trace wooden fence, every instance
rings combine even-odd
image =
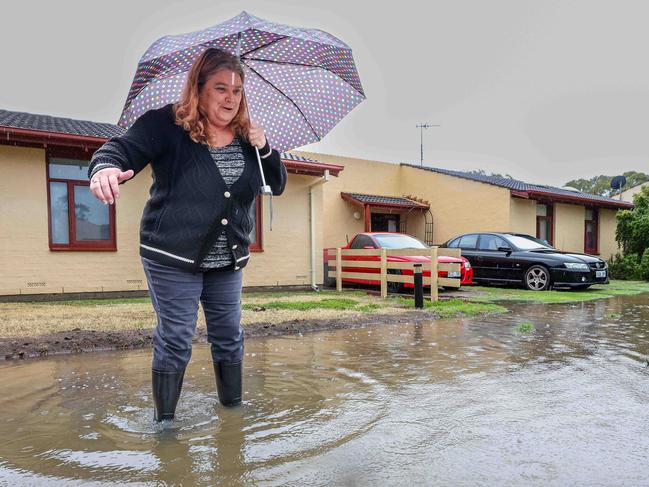
[[[429,249],[345,249],[339,248],[325,249],[325,267],[330,278],[336,278],[336,287],[338,292],[342,291],[342,278],[351,279],[380,281],[381,295],[384,299],[387,295],[387,282],[409,283],[414,284],[414,262],[392,262],[387,259],[391,256],[430,256],[430,261],[422,262],[422,272],[431,270],[430,277],[423,277],[423,286],[430,286],[430,297],[433,302],[438,300],[438,286],[460,287],[460,278],[438,277],[438,271],[457,272],[460,277],[462,263],[438,263],[438,256],[460,257],[462,251],[458,249],[432,247]],[[391,269],[412,270],[413,274],[388,274]],[[367,271],[360,271],[349,272],[344,268],[367,268]],[[358,257],[364,257],[368,260],[354,259]],[[378,268],[378,272],[373,270]]]

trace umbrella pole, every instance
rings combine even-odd
[[[255,146],[255,151],[262,181],[261,195],[269,195],[269,209],[270,213],[269,226],[270,231],[272,231],[272,214],[273,216],[272,208],[272,191],[270,187],[266,182],[259,152],[259,148]],[[241,48],[241,32],[239,32],[237,42],[236,55],[239,60],[241,64],[240,52]],[[247,98],[245,91],[245,86],[243,86],[242,90],[246,108],[248,120],[251,120]],[[234,71],[232,74],[232,83],[234,86]]]

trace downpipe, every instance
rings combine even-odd
[[[330,180],[330,175],[329,170],[325,170],[323,177],[308,185],[309,191],[310,222],[311,261],[311,288],[316,292],[320,292],[320,288],[316,285],[316,248],[315,207],[313,190],[317,186],[324,184]]]

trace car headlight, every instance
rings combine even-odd
[[[465,261],[464,264],[464,268],[468,270],[469,269],[471,269],[471,265],[469,261]]]
[[[583,263],[564,263],[564,266],[569,269],[578,270],[588,270],[589,268],[587,264]]]

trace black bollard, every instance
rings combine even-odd
[[[423,285],[422,268],[422,264],[414,264],[414,292],[415,308],[422,309],[423,307]]]

